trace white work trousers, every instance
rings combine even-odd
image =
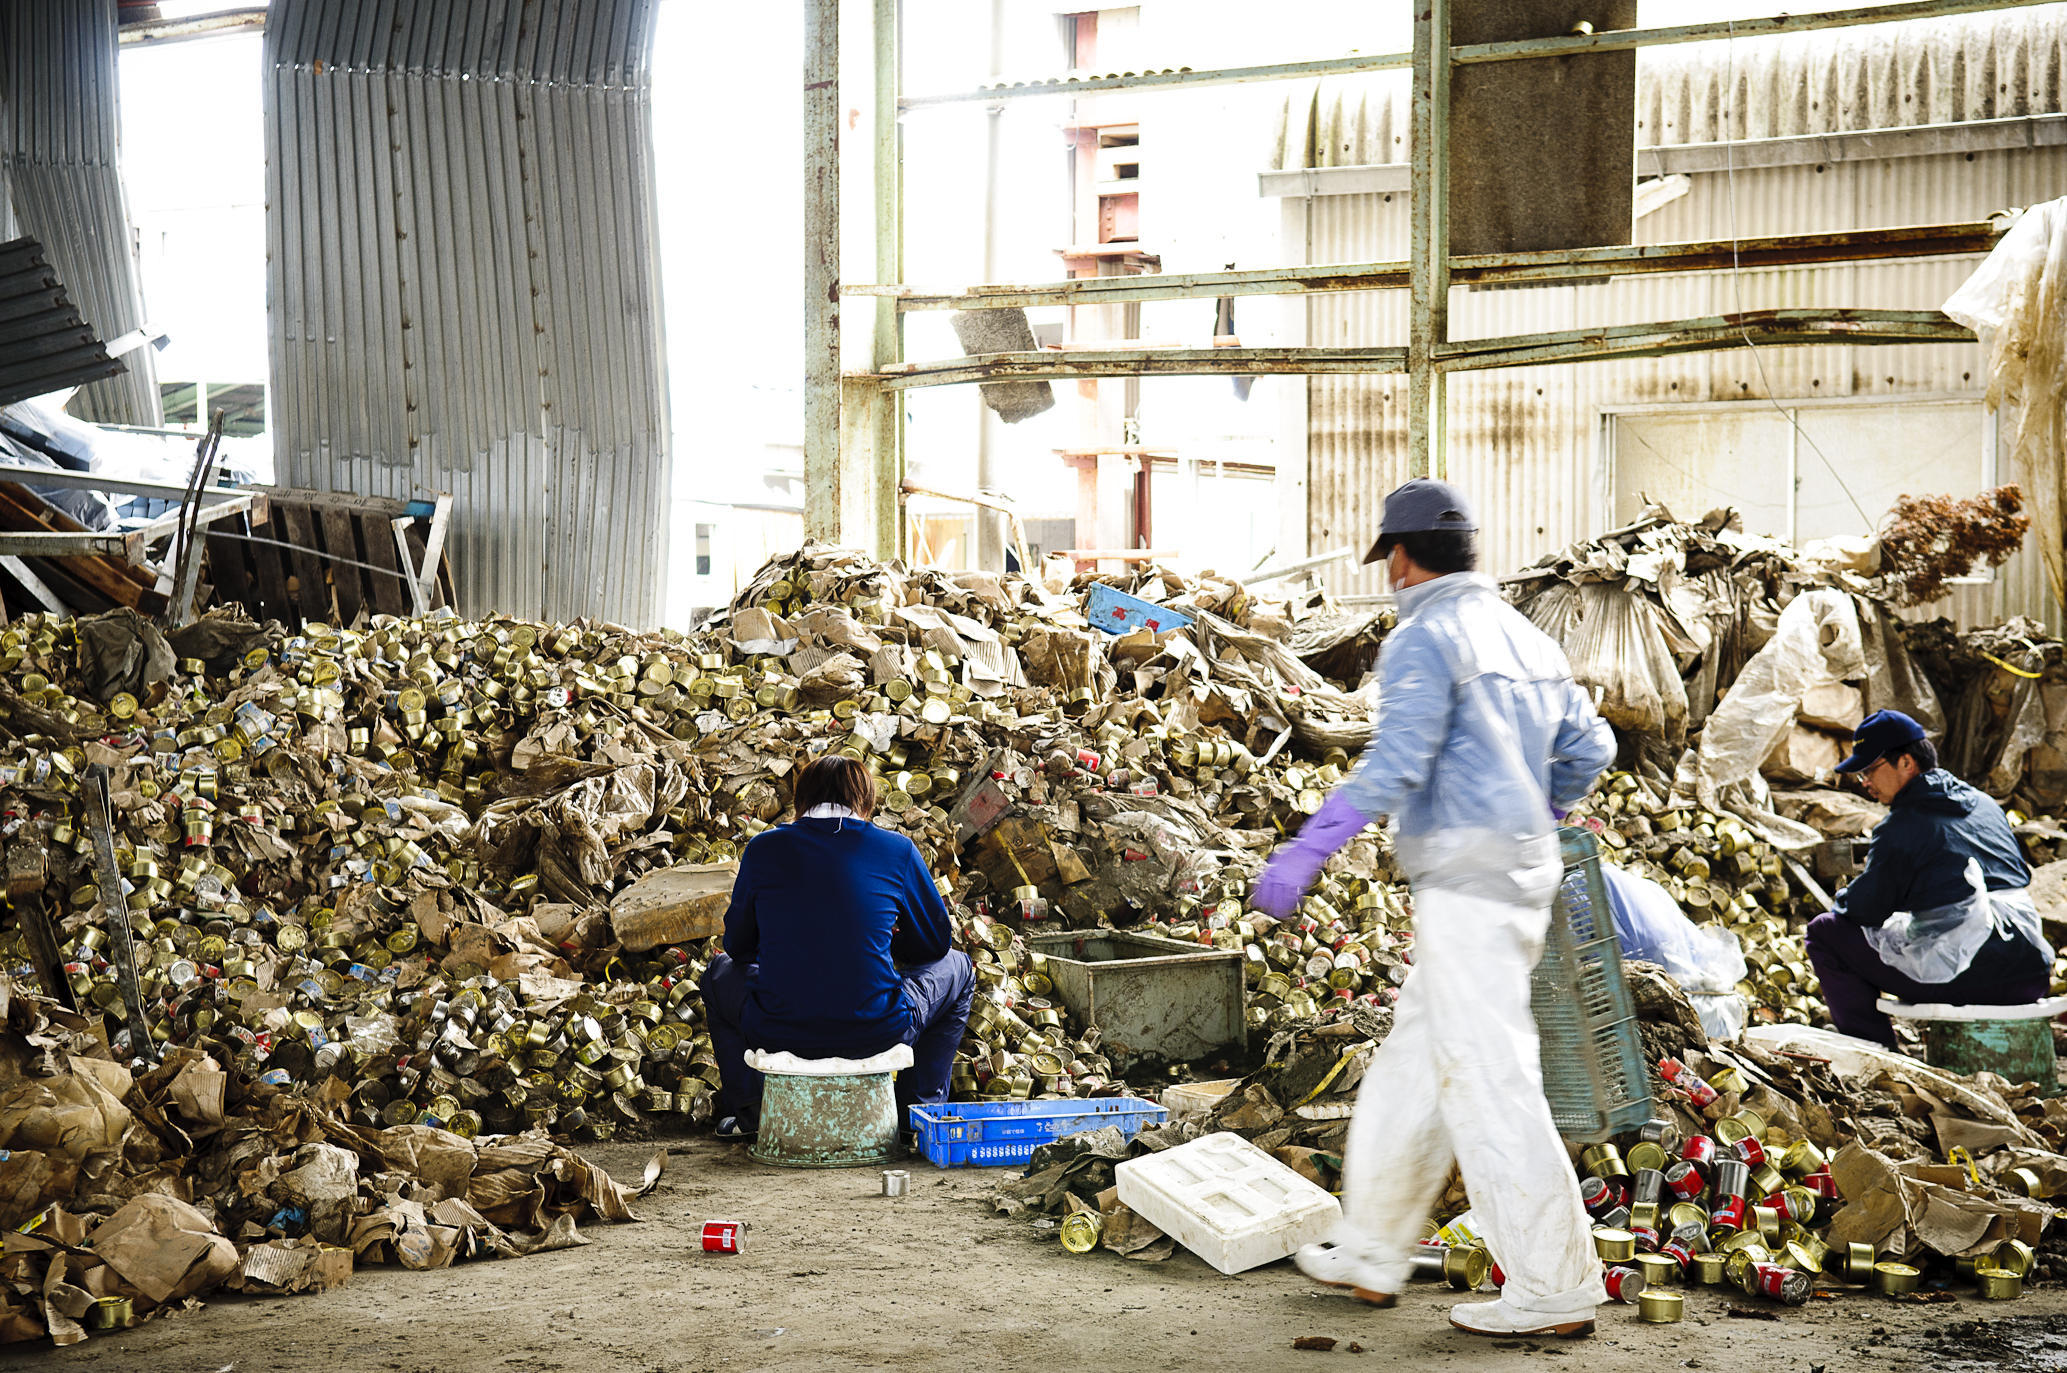
[[[1576,1177],[1543,1095],[1537,1029],[1531,1013],[1530,977],[1543,949],[1550,913],[1547,893],[1541,904],[1516,905],[1443,889],[1416,890],[1413,971],[1402,989],[1392,1032],[1377,1051],[1361,1085],[1344,1158],[1344,1218],[1336,1240],[1380,1269],[1389,1290],[1398,1291],[1411,1271],[1408,1261],[1455,1160],[1490,1252],[1505,1274],[1504,1300],[1527,1310],[1560,1314],[1590,1307],[1607,1299]]]

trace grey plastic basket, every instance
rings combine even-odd
[[[1555,1124],[1567,1139],[1594,1143],[1637,1128],[1653,1115],[1634,1005],[1624,977],[1596,840],[1587,830],[1565,826],[1558,831],[1564,874],[1556,897],[1545,950],[1532,978],[1532,1004],[1541,1042],[1542,1079]]]

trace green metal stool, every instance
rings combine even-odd
[[[1927,1004],[1914,1006],[1883,996],[1876,1007],[1891,1017],[1915,1023],[1924,1048],[1927,1064],[1964,1076],[1988,1070],[2014,1083],[2036,1083],[2044,1095],[2058,1095],[2064,1090],[2057,1080],[2052,1018],[2067,1013],[2067,996],[2028,1004],[2007,1006]]]
[[[894,1093],[895,1071],[912,1066],[910,1046],[901,1045],[869,1060],[802,1059],[786,1054],[747,1053],[746,1063],[765,1075],[758,1134],[748,1153],[758,1162],[776,1166],[822,1168],[862,1166],[888,1162],[896,1156],[900,1127]]]

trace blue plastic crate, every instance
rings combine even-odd
[[[1164,1123],[1168,1109],[1137,1097],[1122,1097],[1056,1100],[961,1102],[910,1106],[910,1121],[924,1155],[938,1167],[1025,1165],[1040,1145],[1065,1135],[1117,1125],[1129,1139],[1144,1126]]]
[[[1191,625],[1193,617],[1182,612],[1123,592],[1105,583],[1095,583],[1090,587],[1086,614],[1093,625],[1117,637],[1145,628],[1155,633],[1164,633]]]

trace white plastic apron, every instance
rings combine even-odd
[[[1984,943],[1998,935],[2023,937],[2040,950],[2049,964],[2053,955],[2043,936],[2038,915],[2025,889],[1991,892],[1986,887],[1978,860],[1969,858],[1963,873],[1973,894],[1958,902],[1917,912],[1897,912],[1879,927],[1863,931],[1866,941],[1888,966],[1920,983],[1939,984],[1953,980],[1968,969]]]

